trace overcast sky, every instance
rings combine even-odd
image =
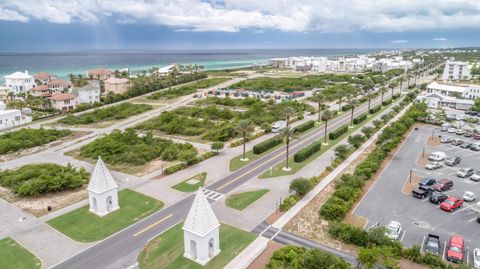
[[[480,0],[203,0],[0,0],[0,50],[31,49],[173,49],[246,48],[380,48],[435,47],[443,48],[465,46],[480,46]]]

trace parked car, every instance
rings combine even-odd
[[[448,123],[445,123],[441,125],[441,131],[445,132],[449,130],[451,127],[452,129],[452,125]]]
[[[463,205],[464,202],[465,201],[460,198],[455,196],[449,196],[445,201],[440,204],[440,208],[445,211],[453,212],[455,210],[459,208]]]
[[[430,234],[428,234],[425,247],[425,251],[432,254],[437,255],[441,254],[440,253],[440,240],[438,235]]]
[[[473,252],[473,264],[475,269],[480,269],[480,250],[479,248],[475,248]]]
[[[440,140],[441,143],[447,144],[452,142],[452,139],[448,137],[442,137]]]
[[[457,156],[450,156],[446,158],[444,164],[445,162],[445,165],[449,166],[453,166],[460,163],[461,162],[461,158]]]
[[[474,172],[473,168],[466,167],[468,168],[463,168],[458,171],[457,171],[456,175],[461,178],[463,178],[470,177]]]
[[[447,199],[448,197],[447,195],[439,191],[433,191],[431,195],[430,196],[429,201],[435,204],[437,204],[441,203]]]
[[[418,184],[420,189],[426,190],[428,191],[432,185],[433,185],[437,182],[436,181],[434,178],[426,177],[420,180]]]
[[[457,128],[452,128],[454,127],[450,128],[446,131],[449,133],[455,133],[456,129]]]
[[[412,195],[417,198],[422,199],[426,198],[426,196],[427,198],[430,192],[430,190],[418,188],[412,191]]]
[[[425,165],[425,168],[428,170],[433,170],[438,169],[443,167],[443,164],[439,162],[431,162],[433,163],[429,163]]]
[[[460,135],[464,135],[465,134],[465,130],[458,128],[460,129],[456,129],[455,132],[455,134]]]
[[[433,186],[432,184],[432,189],[438,191],[445,191],[451,189],[453,186],[453,181],[446,179],[440,179],[442,180],[438,180]]]
[[[442,161],[446,158],[446,154],[444,152],[438,151],[439,152],[434,152],[428,156],[428,160],[431,161]]]
[[[473,181],[479,182],[480,180],[480,171],[477,171],[469,178]]]
[[[480,133],[475,133],[473,136],[474,139],[480,140]]]
[[[455,139],[450,143],[453,145],[458,146],[464,143],[464,141],[460,139]]]
[[[470,150],[476,151],[480,151],[480,143],[476,142],[478,143],[474,143],[470,148]]]
[[[390,221],[390,223],[386,226],[386,230],[385,235],[391,239],[395,240],[399,239],[400,235],[402,231],[402,227],[400,223],[396,221]]]
[[[472,202],[476,200],[476,197],[474,193],[470,191],[466,191],[462,197],[463,200],[467,202]]]
[[[466,131],[464,135],[464,136],[468,138],[473,137],[473,132],[471,131]]]
[[[448,247],[446,258],[448,260],[454,262],[463,263],[464,257],[464,239],[460,236],[456,235],[452,235],[449,242]]]
[[[468,149],[474,144],[470,143],[464,143],[459,146],[464,149]]]

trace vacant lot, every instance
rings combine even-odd
[[[154,100],[161,99],[172,99],[191,94],[195,93],[199,89],[203,89],[211,87],[222,83],[231,79],[231,78],[218,77],[216,78],[211,78],[205,79],[192,83],[188,85],[162,91],[152,94],[146,98]]]
[[[11,153],[24,149],[30,148],[43,145],[60,139],[69,135],[73,132],[69,130],[54,130],[39,128],[41,129],[24,129],[26,128],[16,131],[10,132],[0,135],[0,155]]]
[[[151,109],[152,109],[152,106],[144,104],[140,104],[122,103],[123,104],[108,107],[95,110],[95,111],[79,115],[77,116],[69,115],[58,122],[69,125],[76,125],[89,124],[112,120],[119,120],[127,118],[131,116],[139,114]]]

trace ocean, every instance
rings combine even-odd
[[[162,67],[173,63],[202,65],[208,70],[215,70],[250,66],[256,63],[263,64],[272,58],[279,57],[304,56],[335,56],[364,54],[380,50],[366,49],[294,49],[289,50],[269,49],[260,49],[256,50],[180,50],[176,51],[154,50],[108,50],[72,51],[0,51],[0,78],[16,71],[23,71],[28,70],[31,75],[41,71],[51,73],[66,79],[70,73],[85,75],[87,70],[98,68],[107,68],[113,70],[128,68],[133,71],[147,69],[151,67]]]

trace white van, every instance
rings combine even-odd
[[[437,162],[445,160],[446,156],[447,155],[443,152],[439,151],[437,152],[435,152],[429,155],[428,158],[429,161],[433,161]]]

